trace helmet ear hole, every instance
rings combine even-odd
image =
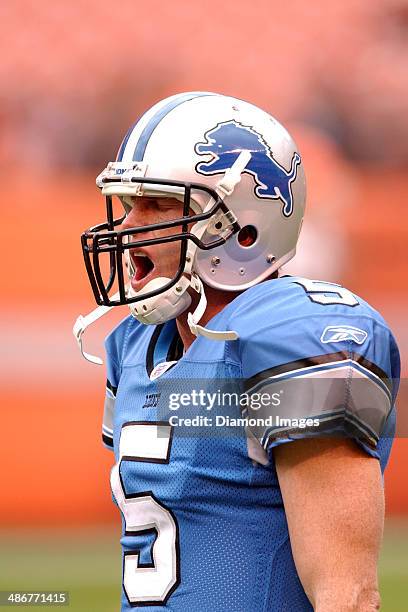
[[[256,241],[258,234],[257,229],[252,225],[245,225],[239,232],[237,238],[239,244],[244,247],[249,247],[253,245]]]

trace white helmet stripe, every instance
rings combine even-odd
[[[144,156],[147,145],[154,130],[166,115],[181,104],[198,97],[219,95],[208,92],[190,92],[183,94],[178,94],[168,99],[157,104],[149,111],[143,115],[139,121],[134,125],[125,137],[120,149],[118,156],[117,161],[143,161]]]
[[[160,101],[150,108],[131,126],[123,140],[119,149],[116,161],[133,161],[133,153],[141,133],[156,112],[167,104],[169,99],[166,99]],[[174,99],[181,95],[177,94],[169,98]]]

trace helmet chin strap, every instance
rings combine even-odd
[[[114,307],[108,306],[99,306],[88,314],[84,316],[79,314],[73,327],[73,333],[77,341],[81,353],[84,358],[92,363],[99,365],[103,365],[103,361],[101,358],[88,353],[84,350],[82,337],[85,331],[88,327],[110,311]],[[111,297],[113,300],[119,298],[119,291]]]
[[[187,291],[191,286],[200,296],[199,302],[193,313],[189,312],[187,320],[191,332],[196,336],[200,335],[213,340],[235,340],[239,337],[237,332],[233,330],[217,331],[198,325],[207,307],[207,301],[202,281],[192,270],[197,248],[196,243],[191,243],[187,250],[185,267],[182,276],[176,284],[168,290],[153,297],[129,305],[132,316],[144,324],[159,324],[177,317],[191,305],[191,297]],[[226,172],[217,185],[215,190],[223,199],[232,194],[236,186],[240,182],[242,174],[251,157],[251,153],[247,151],[242,151],[232,166]],[[74,325],[73,332],[77,340],[81,353],[85,359],[93,363],[103,365],[102,359],[84,351],[82,337],[86,328],[108,312],[113,307],[107,306],[100,306],[85,316],[79,315]],[[168,283],[171,279],[160,277],[150,281],[141,291],[142,293],[156,289]],[[198,221],[192,228],[191,232],[201,239],[208,227],[211,220]],[[135,292],[129,283],[126,288],[127,294],[133,296],[140,295],[140,292]],[[211,203],[210,201],[203,211],[204,213]],[[127,263],[131,266],[130,257]],[[111,299],[117,299],[117,294]],[[190,279],[184,275],[190,275]]]

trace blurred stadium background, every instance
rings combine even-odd
[[[79,0],[67,3],[48,0],[5,0],[0,4],[3,50],[0,65],[0,158],[2,185],[3,298],[1,304],[2,369],[2,464],[0,588],[71,590],[71,609],[105,611],[118,609],[120,563],[118,518],[110,498],[108,480],[112,457],[99,443],[105,372],[81,359],[70,330],[77,315],[95,307],[83,268],[79,237],[82,230],[103,217],[103,202],[94,185],[95,176],[115,154],[121,137],[143,109],[163,97],[184,90],[213,90],[254,101],[289,126],[303,153],[309,184],[309,207],[298,257],[287,270],[345,284],[379,309],[390,324],[400,344],[405,376],[407,367],[408,122],[408,0],[356,0],[307,3],[303,0],[282,3],[275,0],[190,2]],[[396,612],[408,610],[408,490],[406,474],[408,444],[402,424],[406,402],[401,394],[399,434],[385,480],[387,499],[387,527],[381,563],[383,611]],[[90,335],[88,347],[100,355],[102,335],[127,311],[115,312]]]

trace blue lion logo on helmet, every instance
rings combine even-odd
[[[293,196],[291,186],[297,175],[297,168],[301,161],[300,155],[295,152],[292,158],[290,171],[288,171],[275,160],[270,149],[262,137],[252,127],[246,126],[234,120],[230,120],[218,124],[205,133],[206,142],[195,144],[195,152],[200,155],[212,154],[213,158],[208,162],[199,162],[196,166],[196,171],[201,174],[207,175],[221,174],[231,167],[243,150],[249,151],[252,157],[246,166],[244,172],[250,174],[254,177],[256,185],[254,189],[255,195],[260,198],[271,199],[280,199],[283,204],[282,212],[284,216],[289,217],[293,211]]]

